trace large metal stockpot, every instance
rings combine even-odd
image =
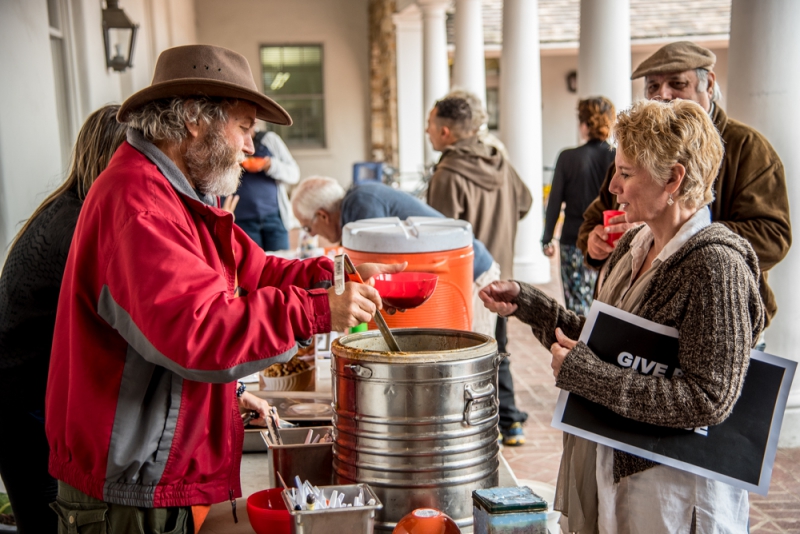
[[[385,507],[377,515],[376,530],[391,532],[400,519],[415,508],[428,507],[439,509],[454,519],[461,528],[472,526],[472,490],[498,486],[498,432],[497,371],[500,360],[495,339],[476,333],[441,329],[395,329],[394,333],[404,353],[389,353],[379,332],[373,331],[341,337],[333,343],[334,446],[334,477],[340,484],[367,483],[374,489]]]

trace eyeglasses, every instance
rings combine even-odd
[[[307,226],[302,226],[302,230],[307,233],[310,234],[312,233],[311,227],[312,227],[318,215],[316,212]]]

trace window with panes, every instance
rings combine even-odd
[[[282,46],[262,45],[260,51],[263,92],[284,107],[294,120],[291,127],[269,124],[268,128],[279,134],[289,147],[302,148],[325,148],[324,100],[323,83],[323,50],[321,45],[290,45]]]

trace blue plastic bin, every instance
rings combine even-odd
[[[382,182],[384,163],[382,162],[360,162],[353,165],[353,184],[358,185],[365,182],[375,181],[376,182]]]

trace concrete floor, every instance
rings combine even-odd
[[[529,328],[513,318],[509,323],[509,347],[515,384],[516,402],[518,407],[530,415],[525,427],[526,444],[519,447],[504,447],[503,454],[518,479],[539,481],[555,485],[562,448],[562,432],[549,427],[558,394],[550,366],[551,355],[531,334]],[[778,450],[768,497],[751,494],[751,533],[800,533],[800,448]],[[551,283],[538,287],[563,303],[557,259],[551,265]]]

